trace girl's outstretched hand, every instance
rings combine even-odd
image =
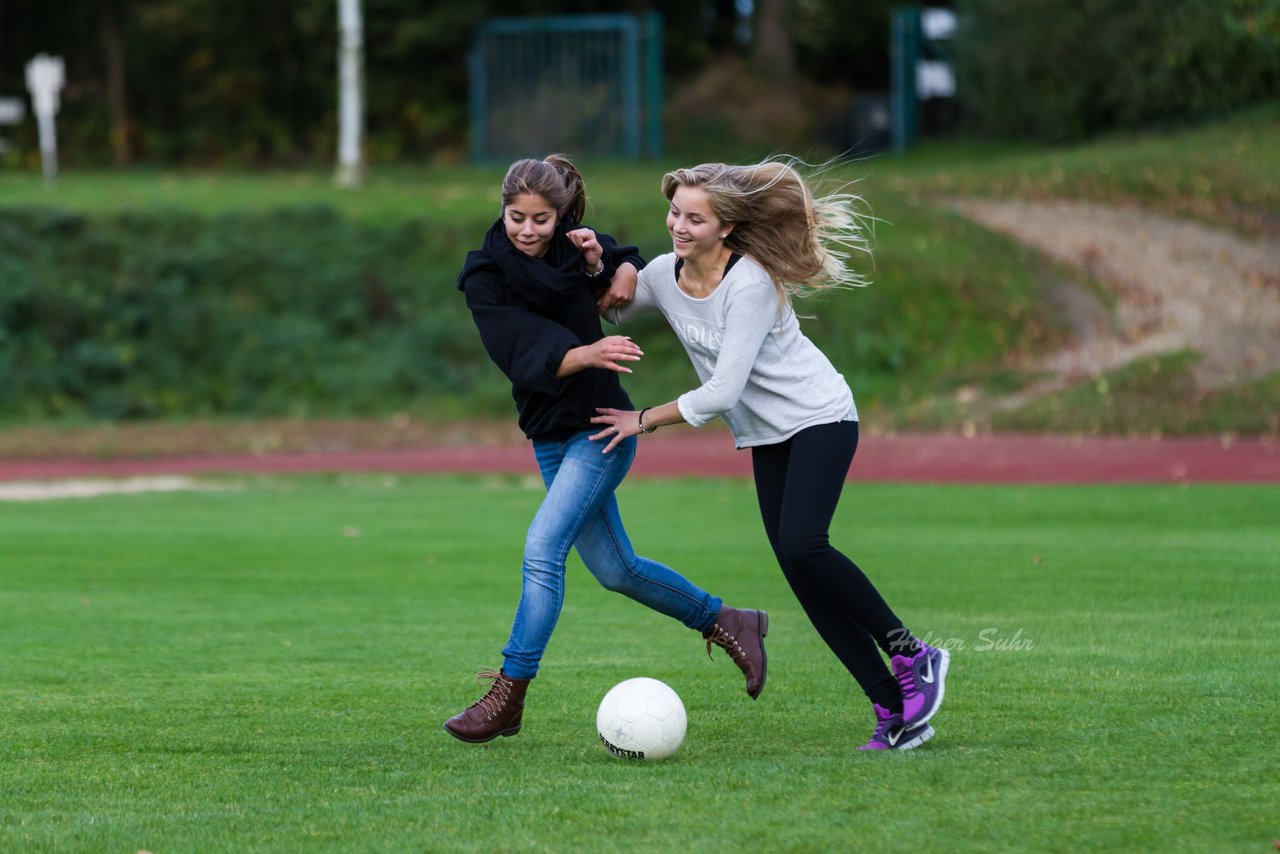
[[[582,348],[587,367],[603,368],[621,373],[632,373],[631,369],[618,363],[624,361],[639,361],[644,354],[640,347],[633,342],[629,336],[614,335],[606,337]]]
[[[562,378],[589,368],[599,368],[622,373],[632,373],[631,369],[620,363],[626,361],[638,361],[645,354],[628,336],[615,335],[605,337],[594,343],[573,348],[566,352],[556,373],[557,377]]]
[[[598,415],[591,419],[592,423],[609,425],[598,433],[588,437],[592,440],[609,439],[607,446],[603,449],[603,453],[609,453],[620,442],[628,437],[641,433],[639,412],[606,408],[596,408]]]

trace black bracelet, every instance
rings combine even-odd
[[[656,428],[646,428],[643,422],[643,415],[652,407],[646,407],[639,412],[638,419],[641,434],[650,434],[655,432]]]

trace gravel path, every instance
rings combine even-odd
[[[1054,259],[1080,267],[1115,295],[1115,306],[1107,322],[1076,323],[1076,345],[1046,358],[1040,367],[1052,377],[1025,396],[1046,393],[1079,379],[1110,371],[1138,358],[1190,349],[1202,355],[1192,374],[1199,387],[1207,390],[1229,386],[1280,370],[1280,241],[1268,239],[1253,241],[1196,223],[1173,219],[1132,208],[1118,208],[1078,201],[1039,202],[965,199],[948,201],[947,205],[984,226],[1008,235]]]

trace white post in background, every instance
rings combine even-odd
[[[39,138],[44,176],[47,185],[51,186],[55,182],[57,171],[57,149],[55,123],[54,118],[59,108],[59,93],[65,82],[64,64],[62,58],[40,53],[28,63],[25,70],[27,86],[32,98],[33,110],[37,117]]]
[[[335,180],[339,187],[354,187],[359,185],[363,176],[362,148],[363,102],[363,42],[360,0],[338,0],[340,41],[339,48],[339,130],[338,165]]]

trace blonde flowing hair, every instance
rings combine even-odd
[[[724,242],[730,249],[753,258],[767,270],[779,291],[779,300],[787,302],[833,288],[866,286],[869,280],[851,266],[851,255],[871,253],[866,224],[871,221],[862,198],[845,190],[847,183],[831,193],[816,198],[793,158],[778,157],[751,165],[704,164],[667,173],[662,180],[662,192],[670,201],[679,187],[699,188],[706,192],[713,212],[726,225],[734,226]]]

